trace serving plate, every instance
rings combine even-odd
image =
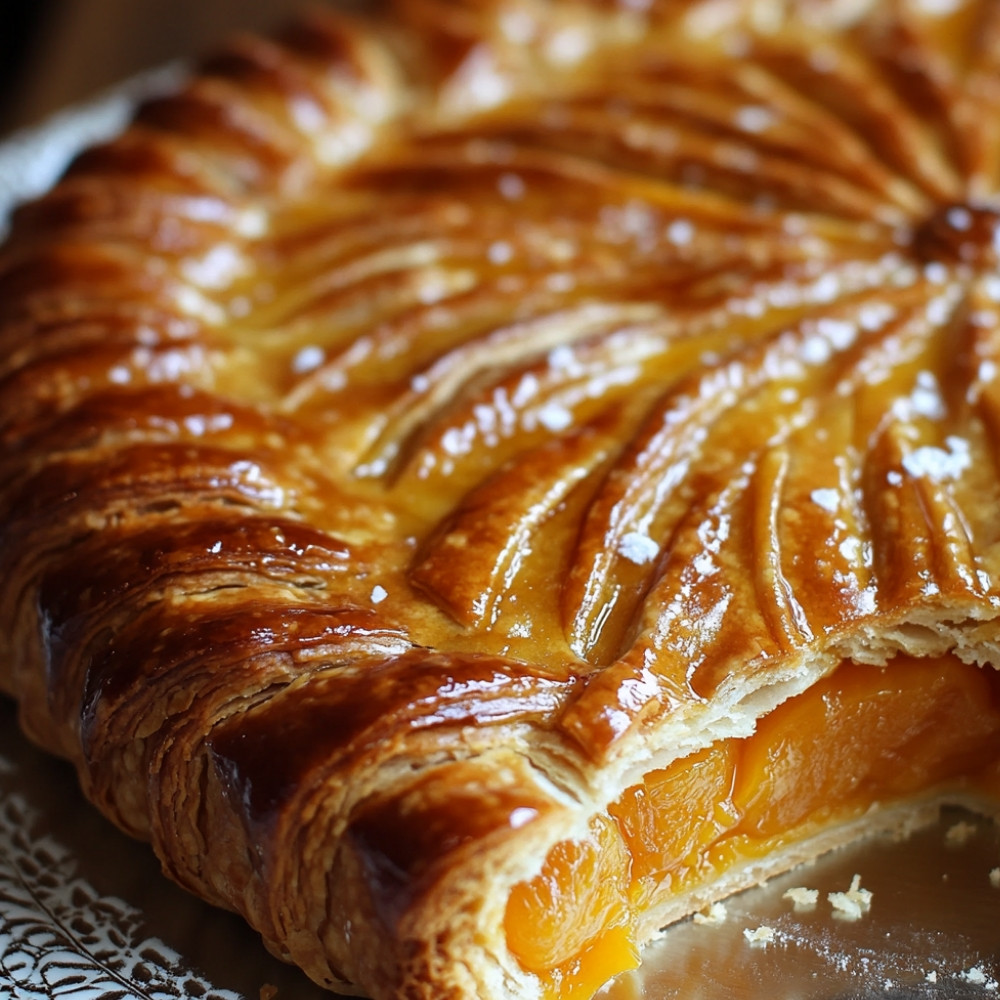
[[[1000,876],[990,873],[1000,865],[1000,831],[994,823],[955,812],[899,843],[885,838],[843,850],[729,901],[715,920],[687,921],[672,928],[651,948],[641,972],[627,975],[605,990],[602,1000],[813,1000],[1000,997]],[[201,903],[163,878],[149,848],[122,835],[83,800],[70,767],[32,748],[17,731],[14,705],[0,700],[0,995],[16,1000],[317,1000],[330,997],[292,968],[270,957],[242,919]],[[848,890],[855,874],[872,894],[869,909],[854,920],[839,917],[826,894]],[[784,895],[793,886],[818,890],[816,906],[798,910]]]
[[[817,1000],[936,997],[959,1000],[1000,995],[1000,831],[995,823],[951,812],[903,842],[875,840],[836,853],[730,901],[712,920],[689,920],[670,929],[648,952],[642,971],[621,977],[603,993],[603,1000]],[[16,1000],[317,1000],[329,996],[294,970],[268,955],[257,937],[239,918],[204,905],[165,880],[148,848],[121,835],[82,799],[71,769],[33,749],[17,732],[15,706],[0,699],[0,997]],[[78,148],[117,129],[139,97],[170,85],[183,69],[172,66],[134,81],[90,105],[64,113],[39,128],[16,135],[0,145],[0,232],[13,205],[48,186]],[[872,893],[870,905],[850,918],[831,904],[828,894],[848,891],[857,874],[860,886]],[[797,909],[784,893],[795,886],[817,890],[816,906]]]

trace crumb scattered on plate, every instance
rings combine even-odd
[[[727,911],[725,905],[720,902],[716,902],[703,911],[695,913],[693,919],[696,924],[721,924],[727,919]]]
[[[818,901],[819,891],[815,889],[811,889],[803,887],[796,887],[788,889],[783,895],[783,898],[792,901],[795,911],[807,910],[815,907]]]
[[[960,821],[951,826],[946,832],[945,837],[946,844],[950,847],[957,847],[963,845],[976,834],[977,828],[975,824],[965,821]]]
[[[745,928],[743,932],[745,938],[751,947],[761,948],[765,948],[775,940],[775,933],[772,927],[766,926],[761,926],[754,929]]]
[[[996,888],[1000,888],[1000,867],[996,867],[991,870],[989,874],[991,885]]]
[[[834,916],[839,919],[854,921],[858,919],[870,909],[872,894],[870,890],[861,888],[860,881],[860,875],[855,874],[849,888],[846,892],[830,892],[827,897],[833,908]]]

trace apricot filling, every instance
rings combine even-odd
[[[642,915],[738,866],[859,816],[876,803],[887,804],[942,787],[996,794],[990,775],[1000,757],[1000,681],[996,672],[964,664],[953,657],[917,659],[899,656],[883,669],[845,662],[833,674],[764,717],[751,737],[722,741],[650,774],[592,822],[587,840],[560,843],[551,851],[539,875],[513,888],[504,919],[508,945],[522,966],[540,976],[550,996],[579,998],[591,995],[612,976],[638,965],[636,927]]]

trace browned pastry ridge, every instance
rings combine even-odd
[[[992,0],[574,0],[398,0],[367,16],[316,12],[273,39],[240,38],[202,65],[180,92],[146,103],[123,135],[80,156],[50,194],[18,210],[0,260],[0,686],[17,700],[26,733],[76,765],[85,793],[124,830],[151,841],[168,875],[198,895],[244,914],[272,949],[333,989],[424,999],[584,996],[624,967],[657,927],[833,844],[947,798],[988,808],[1000,795],[1000,663],[1000,478],[1000,5]]]

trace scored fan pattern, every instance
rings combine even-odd
[[[520,815],[544,816],[553,803],[528,797],[510,772],[476,754],[534,737],[562,761],[609,759],[629,733],[724,690],[738,661],[762,676],[810,642],[836,654],[842,633],[865,621],[918,630],[924,601],[952,607],[955,627],[941,642],[961,646],[1000,598],[996,585],[1000,202],[1000,8],[989,0],[958,2],[457,3],[400,0],[387,23],[316,15],[272,41],[242,39],[218,54],[180,94],[147,103],[123,137],[81,156],[52,194],[18,212],[0,267],[0,549],[4,686],[20,700],[26,729],[77,764],[86,791],[128,831],[152,838],[171,875],[208,898],[240,908],[277,948],[316,902],[283,896],[294,852],[234,847],[244,826],[250,843],[293,843],[307,856],[351,814],[357,842],[388,853],[379,803],[355,813],[367,783],[334,779],[429,746],[427,765],[450,761],[467,801],[491,773],[496,806],[468,819],[465,844]],[[429,819],[400,865],[421,871],[441,832]],[[410,897],[397,892],[382,919],[398,923]],[[296,955],[321,980],[342,975]],[[293,816],[320,816],[300,840]]]

